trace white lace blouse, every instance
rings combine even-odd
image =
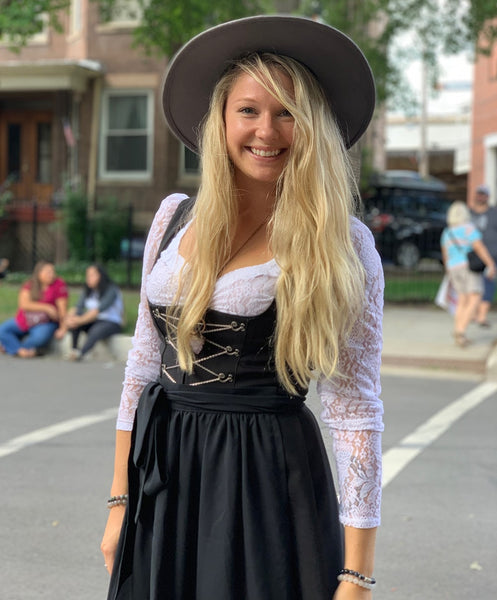
[[[318,382],[318,392],[323,407],[321,418],[330,428],[337,467],[341,523],[362,528],[374,527],[380,524],[381,478],[381,439],[383,407],[380,398],[380,363],[382,344],[383,272],[371,233],[359,220],[352,219],[352,232],[354,244],[367,273],[366,300],[363,316],[358,319],[346,346],[341,349],[340,370],[349,377],[328,380],[321,378]],[[160,369],[160,343],[148,306],[148,300],[157,305],[166,305],[172,300],[177,284],[177,276],[184,261],[177,251],[186,227],[178,233],[154,265],[159,246],[168,223],[184,195],[174,193],[163,201],[153,221],[145,248],[141,294],[136,328],[128,358],[117,424],[118,429],[131,431],[138,399],[144,387],[151,381],[155,380]],[[273,301],[276,280],[279,274],[279,268],[274,259],[264,264],[239,269],[225,274],[217,282],[211,304],[214,310],[247,316],[255,316],[264,312]]]

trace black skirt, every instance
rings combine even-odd
[[[333,481],[320,430],[313,415],[300,398],[282,395],[276,388],[262,388],[235,393],[222,391],[208,392],[182,385],[165,390],[159,382],[149,385],[142,394],[135,419],[129,465],[129,500],[109,590],[108,600],[330,600],[336,588],[338,570],[343,567],[342,536]]]

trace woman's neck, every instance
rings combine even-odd
[[[250,191],[239,189],[237,192],[238,199],[239,213],[240,218],[246,215],[256,216],[257,215],[263,216],[269,219],[273,212],[276,199],[274,191],[269,193],[267,189],[263,190],[257,190],[251,189]]]

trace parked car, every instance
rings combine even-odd
[[[446,225],[446,214],[451,202],[446,195],[446,185],[440,180],[433,178],[424,181],[416,172],[406,171],[388,171],[374,177],[368,190],[363,196],[364,216],[366,223],[373,233],[378,250],[383,260],[391,260],[397,265],[407,269],[414,269],[422,258],[432,258],[441,261],[440,239],[442,231]]]

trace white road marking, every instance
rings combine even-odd
[[[4,457],[19,451],[25,448],[48,440],[57,436],[65,434],[109,419],[116,418],[117,414],[117,408],[111,408],[98,413],[75,418],[42,428],[33,431],[29,433],[12,439],[0,445],[0,458]]]
[[[399,444],[385,452],[383,456],[383,474],[382,487],[384,488],[413,460],[424,450],[447,431],[456,421],[497,391],[497,383],[483,383],[474,389],[453,402],[438,412],[402,440]]]
[[[442,409],[402,440],[399,444],[385,452],[383,456],[383,474],[382,487],[384,488],[413,460],[424,450],[447,431],[456,421],[469,411],[477,406],[490,396],[497,391],[497,383],[484,383]],[[72,419],[37,430],[10,440],[0,446],[0,458],[10,455],[32,445],[43,442],[60,435],[116,417],[118,409],[113,408],[97,413]]]

